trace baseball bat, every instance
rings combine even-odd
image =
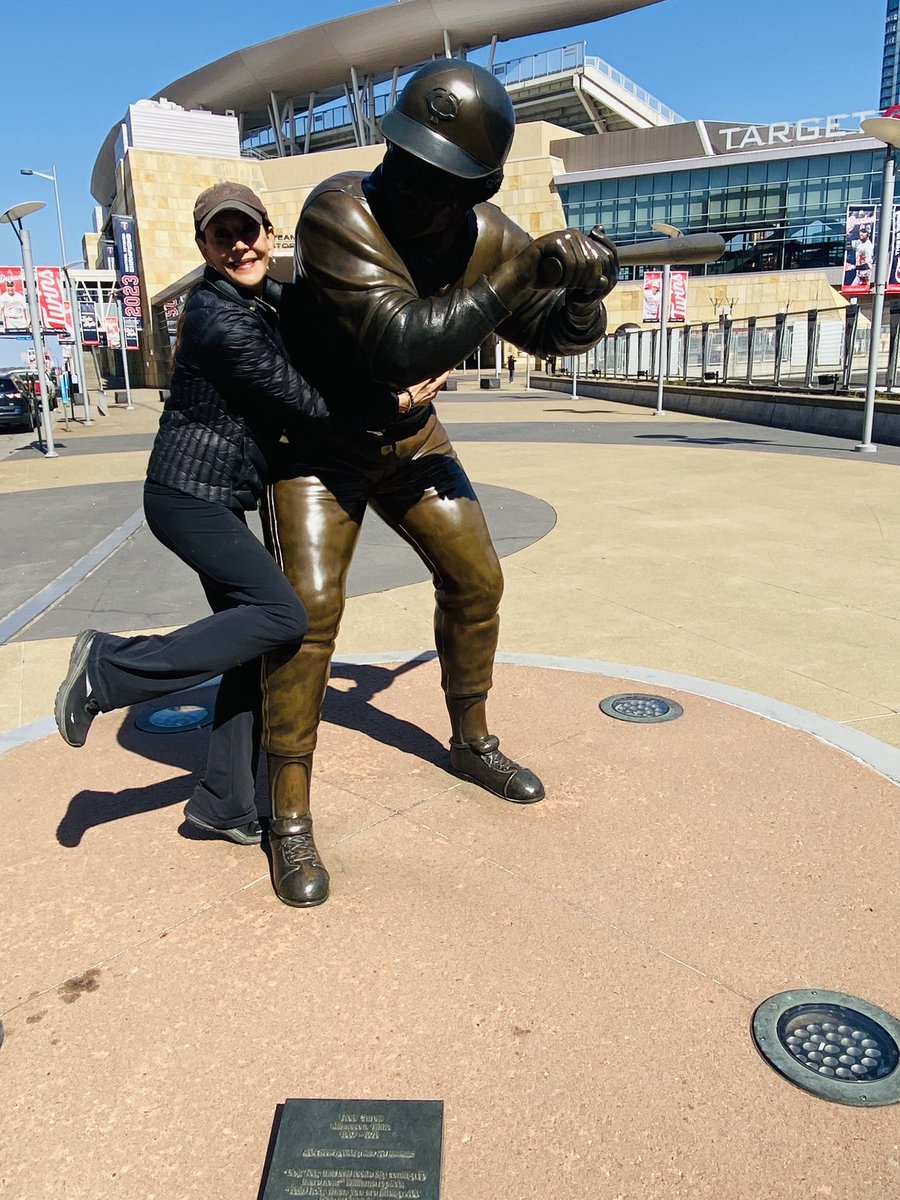
[[[619,264],[624,266],[645,265],[690,265],[716,261],[724,253],[725,243],[721,236],[713,233],[699,233],[655,239],[617,247]],[[550,254],[540,264],[540,282],[547,287],[558,286],[563,278],[563,264]],[[589,237],[603,232],[601,227],[594,227]]]

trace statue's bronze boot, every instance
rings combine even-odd
[[[329,896],[329,875],[321,861],[313,837],[312,820],[309,809],[309,788],[312,754],[296,758],[283,758],[269,754],[268,759],[272,813],[269,825],[269,843],[271,851],[273,884],[276,895],[286,904],[296,907],[311,907],[323,903]]]
[[[544,788],[539,778],[530,770],[507,758],[499,749],[499,739],[487,732],[485,710],[486,695],[459,698],[447,697],[447,704],[451,720],[450,762],[453,773],[466,780],[477,784],[511,802],[523,804],[534,803],[544,798]]]

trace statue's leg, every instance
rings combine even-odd
[[[498,738],[488,731],[486,704],[499,632],[499,606],[503,585],[501,569],[475,492],[440,423],[436,421],[419,434],[420,444],[408,449],[400,442],[396,450],[402,460],[388,484],[381,485],[370,501],[374,509],[410,543],[431,571],[435,589],[435,638],[451,725],[451,766],[455,773],[517,804],[542,800],[544,788],[535,774],[501,754]]]
[[[313,475],[279,481],[269,492],[264,524],[269,545],[307,609],[309,627],[298,652],[274,652],[267,657],[263,688],[263,742],[267,752],[272,815],[269,830],[275,892],[286,903],[300,908],[322,903],[328,896],[329,878],[314,845],[310,809],[310,774],[332,654],[344,605],[346,577],[365,511],[364,487],[357,496],[337,495]]]

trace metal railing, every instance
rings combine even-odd
[[[735,320],[723,315],[718,321],[668,327],[668,368],[665,376],[670,383],[728,385],[754,388],[842,392],[863,392],[865,386],[871,329],[867,316],[856,303],[840,308],[778,314]],[[579,377],[636,380],[657,378],[659,355],[659,331],[655,328],[620,330],[606,337],[585,355],[560,359],[561,369],[569,375],[576,366]],[[879,333],[879,391],[896,390],[900,347],[900,300],[890,303]]]
[[[642,102],[646,106],[657,112],[670,124],[681,123],[686,119],[672,109],[601,58],[594,56],[585,56],[585,65],[604,75]]]
[[[520,57],[493,66],[493,72],[506,87],[520,83],[585,66],[604,76],[671,123],[683,122],[683,118],[673,110],[600,57],[586,54],[586,43],[582,42],[554,48],[550,50]]]
[[[586,55],[586,42],[580,42],[557,47],[544,51],[511,59],[494,65],[493,73],[506,87],[585,66],[603,75],[670,123],[680,123],[685,119],[599,56]],[[312,135],[351,127],[350,107],[346,102],[333,103],[313,113]],[[250,132],[242,141],[242,156],[251,157],[254,149],[273,146],[277,142],[271,125]],[[304,111],[294,117],[294,138],[305,138],[309,117]],[[375,96],[375,117],[380,118],[388,110],[390,94],[382,91]]]

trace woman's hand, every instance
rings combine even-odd
[[[449,377],[449,371],[437,376],[414,384],[398,393],[398,412],[403,416],[414,409],[423,408],[433,401]]]

